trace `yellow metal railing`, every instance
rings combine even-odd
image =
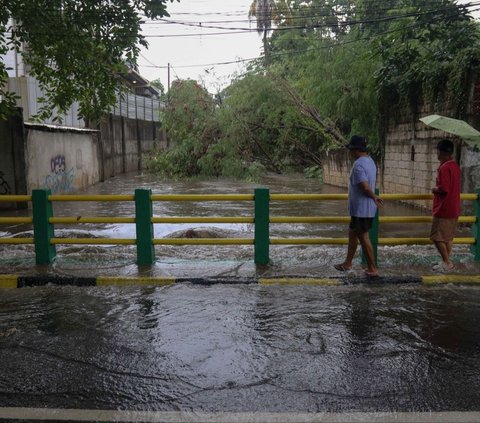
[[[0,224],[18,224],[33,225],[34,237],[0,237],[0,244],[35,244],[37,263],[50,262],[55,255],[54,246],[59,245],[137,245],[138,263],[153,263],[154,256],[153,247],[160,245],[255,245],[255,262],[268,261],[268,245],[341,245],[348,244],[348,238],[271,238],[269,232],[268,224],[307,223],[311,224],[334,223],[349,223],[350,216],[270,216],[270,202],[348,200],[348,194],[270,194],[268,190],[259,189],[253,194],[184,194],[153,194],[148,190],[136,190],[135,195],[52,195],[46,190],[35,190],[32,195],[8,195],[0,196],[0,202],[32,202],[33,217],[0,217]],[[254,203],[255,208],[253,216],[239,217],[210,216],[206,217],[182,216],[166,217],[153,216],[152,203],[165,201],[180,202],[228,201],[233,202],[245,201]],[[255,228],[255,236],[251,238],[154,238],[153,225],[166,223],[212,223],[253,224]],[[54,202],[68,202],[90,201],[95,202],[135,202],[135,217],[87,216],[54,216],[50,206]],[[137,238],[62,238],[54,236],[54,226],[60,224],[137,224]],[[472,237],[460,237],[453,239],[455,244],[475,245],[474,257],[480,261],[479,232],[479,193],[462,193],[461,200],[475,202],[476,216],[460,216],[459,222],[474,224],[474,233]],[[380,216],[377,223],[427,223],[432,221],[432,216]],[[428,238],[379,238],[377,233],[376,242],[381,245],[417,244],[422,245],[432,243]],[[433,198],[433,194],[381,194],[383,200],[428,200]],[[50,253],[45,256],[42,252],[49,249]],[[257,250],[263,250],[263,254],[257,254]]]

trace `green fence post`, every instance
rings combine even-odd
[[[474,204],[474,211],[476,218],[476,223],[472,225],[472,230],[473,234],[472,234],[475,239],[475,243],[471,247],[471,252],[473,253],[475,261],[480,261],[480,189],[476,189],[477,198]]]
[[[378,257],[378,249],[379,227],[379,210],[378,207],[373,221],[372,227],[369,232],[369,237],[373,247],[374,253],[375,262],[377,263]],[[375,194],[378,196],[380,193],[379,189],[375,189]]]
[[[260,264],[264,265],[269,263],[269,246],[270,242],[269,237],[269,189],[261,188],[256,188],[254,197],[255,207],[255,216],[254,220],[255,224],[254,234],[255,264]]]
[[[32,191],[32,207],[33,221],[34,239],[36,262],[38,264],[48,264],[52,262],[56,255],[56,250],[55,245],[51,244],[51,240],[54,236],[54,226],[48,221],[53,215],[53,208],[51,203],[48,198],[52,191],[39,189]]]
[[[150,265],[154,263],[155,257],[154,247],[153,243],[154,233],[152,221],[153,214],[153,210],[151,198],[152,193],[150,189],[135,189],[135,211],[136,233],[137,257],[137,265]]]
[[[378,255],[378,249],[379,227],[379,214],[378,207],[375,216],[371,228],[369,231],[369,238],[371,242],[373,247],[374,257],[375,263],[377,263]],[[361,261],[364,266],[366,263],[366,259],[362,250]],[[380,192],[379,192],[379,188],[375,189],[375,194],[378,196]]]

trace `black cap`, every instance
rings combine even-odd
[[[450,140],[444,139],[440,141],[439,141],[436,148],[440,151],[443,152],[452,154],[454,150],[454,146],[452,142]]]
[[[366,141],[366,137],[357,135],[353,135],[350,140],[349,144],[345,147],[351,150],[356,150],[364,152],[368,151],[367,150]]]

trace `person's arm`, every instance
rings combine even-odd
[[[383,205],[383,199],[382,199],[373,192],[369,185],[367,181],[363,181],[359,183],[359,185],[366,196],[373,199],[378,208],[379,207]]]
[[[432,193],[435,194],[440,195],[444,195],[448,193],[448,191],[450,183],[450,175],[447,169],[440,169],[438,174],[436,187],[432,188]]]

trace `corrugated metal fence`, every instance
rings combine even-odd
[[[163,102],[157,99],[136,95],[131,93],[127,93],[118,98],[117,104],[109,111],[114,115],[127,117],[147,121],[159,122],[160,118],[159,114],[160,110],[163,106]],[[32,117],[39,112],[41,104],[39,100],[43,95],[43,93],[36,78],[22,76],[17,78],[9,78],[8,83],[8,90],[15,92],[18,96],[17,105],[23,109],[23,117],[26,122],[32,121]],[[74,103],[66,114],[61,115],[62,123],[54,122],[52,118],[47,119],[39,123],[60,125],[81,128],[85,128],[85,120],[78,118],[78,113],[79,107],[78,103]]]
[[[146,121],[150,121],[159,122],[160,118],[160,109],[164,106],[163,102],[157,99],[141,96],[126,92],[123,97],[119,98],[116,105],[111,110],[112,115],[122,116],[134,119],[138,119]]]

